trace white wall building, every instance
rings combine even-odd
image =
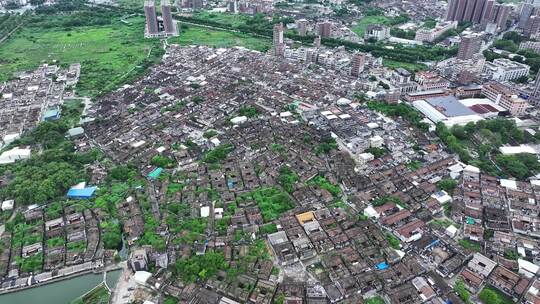
[[[26,148],[22,148],[16,147],[12,149],[7,151],[6,151],[0,155],[0,164],[5,164],[14,163],[15,161],[30,158],[31,154],[31,150]]]
[[[448,22],[443,22],[439,23],[434,27],[436,28],[428,29],[421,29],[416,32],[415,39],[416,41],[425,42],[432,42],[441,35],[448,30],[457,28],[458,22],[456,21],[450,21]]]
[[[493,80],[502,81],[507,81],[519,78],[523,76],[528,76],[530,68],[528,65],[520,63],[504,58],[499,58],[491,62],[486,62],[483,69],[483,73],[489,78]]]

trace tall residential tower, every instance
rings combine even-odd
[[[365,54],[361,53],[356,53],[352,56],[351,65],[351,75],[357,77],[364,71],[365,61]]]
[[[273,28],[273,47],[274,55],[277,56],[281,56],[283,55],[285,50],[284,37],[284,28],[282,23],[278,23],[280,24],[275,24]]]
[[[176,23],[172,18],[171,7],[169,0],[162,0],[161,7],[162,14],[162,18],[158,19],[155,6],[154,0],[145,0],[144,7],[145,14],[146,18],[146,22],[145,37],[148,38],[165,37],[174,36],[178,36],[178,32],[177,28]]]
[[[152,37],[159,34],[159,28],[156,11],[154,1],[152,0],[146,0],[144,4],[144,8],[146,19],[146,27],[145,36],[148,37]]]
[[[508,18],[511,9],[510,5],[498,3],[494,0],[449,0],[447,8],[446,17],[446,21],[470,22],[474,24],[481,24],[485,27],[489,24],[495,24],[497,29],[505,29]]]
[[[461,42],[460,42],[458,51],[457,58],[461,60],[467,60],[472,59],[474,54],[478,53],[481,49],[482,43],[482,36],[478,34],[472,33],[467,35],[463,36]]]
[[[176,26],[172,18],[171,11],[171,7],[169,1],[170,0],[161,0],[161,7],[163,22],[164,32],[173,34],[176,33]]]

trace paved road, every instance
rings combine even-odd
[[[123,262],[122,265],[123,270],[119,278],[116,286],[113,291],[110,303],[113,304],[122,304],[129,303],[132,301],[133,291],[129,289],[134,289],[137,285],[132,274],[127,265],[127,262]]]
[[[17,25],[13,30],[8,33],[3,37],[0,39],[0,43],[4,42],[6,40],[20,28],[23,24],[22,22],[21,24]]]
[[[18,211],[17,210],[13,210],[13,211],[10,217],[6,222],[7,224],[7,222],[11,222],[15,217]],[[0,238],[2,235],[5,231],[5,225],[1,225],[0,228]]]

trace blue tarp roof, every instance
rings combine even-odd
[[[386,262],[382,262],[378,264],[377,263],[376,268],[379,270],[384,270],[390,267],[389,266]]]
[[[93,186],[95,187],[88,187],[77,189],[79,188],[72,188],[68,191],[67,196],[71,198],[89,198],[93,195],[97,188],[97,187]]]
[[[155,180],[156,179],[159,177],[163,169],[158,167],[159,168],[157,168],[148,174],[148,177]]]
[[[58,119],[60,115],[60,114],[59,110],[55,109],[51,109],[46,111],[43,116],[43,120],[51,120]]]
[[[434,246],[438,244],[440,241],[441,240],[437,239],[435,240],[429,244],[426,248],[429,248]]]

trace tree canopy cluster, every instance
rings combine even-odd
[[[278,183],[282,186],[284,190],[290,193],[294,192],[295,184],[297,183],[299,179],[298,175],[287,166],[283,165],[279,170]]]
[[[249,118],[252,118],[258,116],[260,113],[258,109],[256,107],[252,106],[243,106],[238,110],[238,114],[241,116],[245,116]]]
[[[175,163],[176,163],[175,160],[164,155],[155,155],[151,160],[151,164],[158,167],[165,168],[170,168],[174,167]]]
[[[394,49],[388,49],[384,43],[374,43],[362,44],[338,39],[328,38],[323,38],[321,43],[329,47],[345,46],[347,49],[365,52],[370,52],[377,57],[382,57],[396,61],[414,63],[421,61],[440,60],[438,59],[448,58],[457,54],[457,48],[448,48],[428,46],[418,46],[412,47],[397,45],[393,45]],[[253,18],[247,18],[242,24],[235,24],[216,21],[209,18],[205,18],[194,16],[190,17],[186,16],[179,16],[178,19],[183,21],[211,26],[224,29],[236,30],[245,33],[269,37],[272,37],[272,28],[274,24],[281,22],[285,24],[295,22],[291,18],[275,17],[271,20],[268,20],[259,15],[255,15]],[[312,43],[315,36],[300,36],[291,32],[286,32],[285,37],[305,43]],[[390,24],[399,24],[405,22],[410,18],[406,15],[401,15],[390,20]],[[384,14],[379,10],[374,10],[373,12],[369,11],[364,12],[365,15],[379,15]]]
[[[284,212],[293,208],[294,206],[292,200],[288,194],[274,187],[270,187],[266,188],[260,188],[256,190],[244,195],[238,199],[245,200],[254,200],[262,213],[263,219],[266,222],[272,221],[276,219]]]
[[[540,54],[539,54],[532,50],[528,49],[519,50],[519,44],[527,39],[516,32],[512,31],[504,34],[502,39],[496,40],[493,45],[493,47],[511,52],[512,53],[516,53],[520,56],[514,56],[510,58],[504,54],[500,54],[496,53],[491,50],[485,50],[483,53],[487,61],[492,61],[498,58],[507,58],[513,61],[521,63],[525,63],[531,67],[530,72],[532,74],[536,74],[540,69]]]
[[[182,281],[190,283],[209,278],[217,274],[218,271],[222,270],[226,270],[229,266],[225,260],[223,254],[216,252],[209,252],[202,255],[196,255],[189,258],[184,258],[177,261],[173,270],[176,275],[181,278]]]
[[[388,154],[388,150],[384,148],[372,147],[371,147],[367,149],[363,152],[370,153],[377,159],[378,158],[384,157],[383,156],[387,154]]]
[[[437,182],[437,188],[440,188],[438,189],[443,190],[450,194],[451,194],[453,190],[457,185],[457,181],[451,178],[446,178]]]
[[[337,149],[338,147],[336,140],[330,136],[329,136],[322,138],[320,143],[316,146],[315,153],[318,155],[323,154],[327,154],[331,151]]]
[[[317,186],[329,192],[335,197],[336,197],[340,196],[341,192],[340,186],[330,183],[324,176],[318,175],[311,179],[309,183]]]
[[[501,167],[502,170],[506,172],[510,175],[522,180],[530,176],[535,174],[540,171],[540,165],[536,156],[532,154],[521,153],[514,155],[497,155],[495,158],[497,165]]]
[[[225,160],[229,153],[233,151],[235,147],[231,144],[223,144],[209,151],[205,154],[203,158],[203,162],[208,163],[218,163],[224,160]]]
[[[462,126],[456,125],[450,128],[446,127],[442,122],[437,124],[436,132],[440,139],[447,145],[450,150],[459,155],[461,161],[477,166],[489,174],[497,176],[512,176],[520,179],[524,179],[540,171],[540,167],[534,155],[521,154],[513,155],[502,155],[498,153],[498,148],[505,144],[516,145],[531,142],[535,143],[539,140],[534,137],[526,137],[524,131],[520,130],[512,120],[499,118],[501,119],[484,120]]]
[[[479,296],[478,296],[482,303],[487,304],[510,304],[514,302],[512,299],[505,295],[501,292],[491,286],[486,286],[479,294]]]
[[[33,27],[37,27],[42,29],[58,27],[65,28],[69,28],[85,26],[102,25],[107,25],[112,23],[115,18],[121,17],[121,15],[115,10],[94,6],[87,6],[83,0],[67,1],[69,0],[61,0],[52,5],[40,6],[35,9],[35,14],[28,18],[27,24]]]
[[[462,279],[458,279],[455,284],[454,286],[454,290],[462,300],[466,303],[469,301],[470,297],[470,293],[466,288],[465,284]]]
[[[417,110],[408,105],[403,103],[395,104],[391,104],[378,101],[367,101],[367,107],[371,110],[376,111],[392,117],[401,117],[406,120],[410,123],[423,131],[427,131],[430,126],[426,123],[422,122],[423,117]]]
[[[13,143],[8,148],[19,145],[19,146],[32,145],[34,151],[40,147],[44,149],[41,153],[33,153],[30,159],[18,162],[0,167],[0,174],[7,174],[11,179],[7,186],[0,188],[0,198],[7,199],[15,199],[18,204],[43,204],[64,196],[69,188],[78,182],[85,181],[87,177],[84,169],[84,165],[91,163],[101,157],[97,149],[86,153],[75,153],[73,149],[73,143],[64,137],[70,126],[68,122],[70,116],[69,111],[65,111],[65,115],[60,120],[52,122],[42,122],[36,128],[24,135]]]
[[[390,196],[385,196],[383,197],[379,197],[373,200],[371,203],[374,207],[381,206],[387,203],[393,203],[397,205],[404,205],[398,197]]]

